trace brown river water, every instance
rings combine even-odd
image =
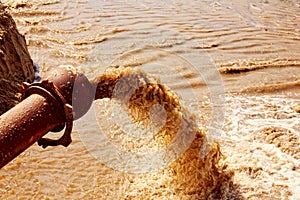
[[[97,77],[109,66],[123,66],[130,68],[138,68],[160,79],[162,83],[178,95],[183,109],[183,117],[186,109],[197,124],[197,128],[206,132],[208,143],[219,142],[222,153],[226,156],[222,162],[227,164],[227,171],[233,172],[231,179],[214,191],[210,198],[215,199],[300,199],[300,20],[300,2],[296,0],[242,0],[238,1],[222,0],[196,0],[180,1],[174,0],[154,1],[120,0],[116,1],[96,0],[79,0],[75,1],[61,0],[2,0],[15,20],[20,32],[25,35],[29,51],[34,62],[41,67],[41,74],[60,65],[73,65],[81,71],[90,79]],[[158,159],[158,164],[151,163],[151,159],[138,159],[134,162],[124,163],[121,158],[114,160],[112,149],[100,151],[92,140],[102,144],[108,141],[96,135],[100,132],[113,132],[115,124],[118,124],[124,134],[130,134],[134,137],[149,137],[149,132],[134,135],[141,130],[128,122],[125,115],[120,114],[121,110],[106,99],[96,101],[92,110],[96,113],[98,121],[90,118],[94,114],[88,114],[82,119],[75,122],[72,144],[68,148],[60,147],[51,147],[43,149],[36,145],[32,146],[0,171],[0,199],[203,199],[200,187],[210,187],[208,182],[200,180],[204,168],[199,171],[192,163],[208,154],[210,148],[202,145],[196,157],[191,149],[182,158],[165,163]],[[160,128],[166,114],[157,106],[151,110],[158,125],[152,129]],[[148,169],[149,165],[164,169],[154,172]],[[113,138],[119,135],[105,133]],[[178,173],[171,172],[176,168]]]

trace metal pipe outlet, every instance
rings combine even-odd
[[[2,115],[0,117],[0,169],[37,141],[39,145],[44,147],[60,145],[67,146],[71,143],[71,133],[73,122],[73,120],[79,118],[87,112],[93,100],[93,89],[89,81],[84,75],[80,74],[72,67],[60,67],[53,70],[47,75],[45,79],[38,83],[28,84],[24,84],[23,95],[24,100],[14,107]],[[65,133],[60,139],[54,140],[42,137],[50,131],[61,131],[65,126]]]

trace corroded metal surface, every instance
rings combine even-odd
[[[49,146],[55,146],[59,145],[68,146],[71,142],[71,138],[70,134],[72,129],[72,123],[73,119],[78,118],[85,114],[89,108],[93,99],[92,88],[87,78],[83,75],[78,74],[74,68],[68,67],[60,67],[51,71],[42,82],[36,84],[24,85],[24,100],[19,104],[7,112],[0,116],[0,168],[5,165],[34,143],[34,142],[39,141],[39,145],[44,147]],[[66,125],[65,134],[58,140],[53,140],[46,138],[41,138],[50,131],[61,131]]]

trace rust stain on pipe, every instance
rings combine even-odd
[[[71,120],[79,118],[87,112],[94,98],[93,93],[93,89],[87,78],[83,75],[77,73],[75,69],[70,67],[60,67],[51,71],[48,75],[45,80],[38,84],[29,85],[25,94],[25,99],[13,108],[0,116],[0,169],[38,140],[43,147],[50,146],[62,145],[67,146],[71,141],[70,135],[64,134],[61,141],[52,140],[42,137],[50,131],[61,131],[66,124],[66,132],[70,134],[72,127],[72,122],[67,122],[71,119]],[[69,107],[73,112],[68,117],[67,110]],[[53,90],[45,86],[52,86]],[[71,105],[73,105],[73,111],[71,106]]]
[[[27,98],[19,104],[7,112],[0,117],[0,167],[2,167],[30,146],[40,138],[48,132],[58,127],[63,127],[65,121],[62,109],[57,109],[61,107],[56,100],[47,99],[42,96],[37,94],[33,94]]]

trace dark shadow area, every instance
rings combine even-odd
[[[239,185],[235,184],[232,179],[234,175],[227,177],[222,183],[221,182],[219,187],[215,187],[217,188],[209,195],[207,199],[210,200],[243,200],[245,199],[240,191]]]

